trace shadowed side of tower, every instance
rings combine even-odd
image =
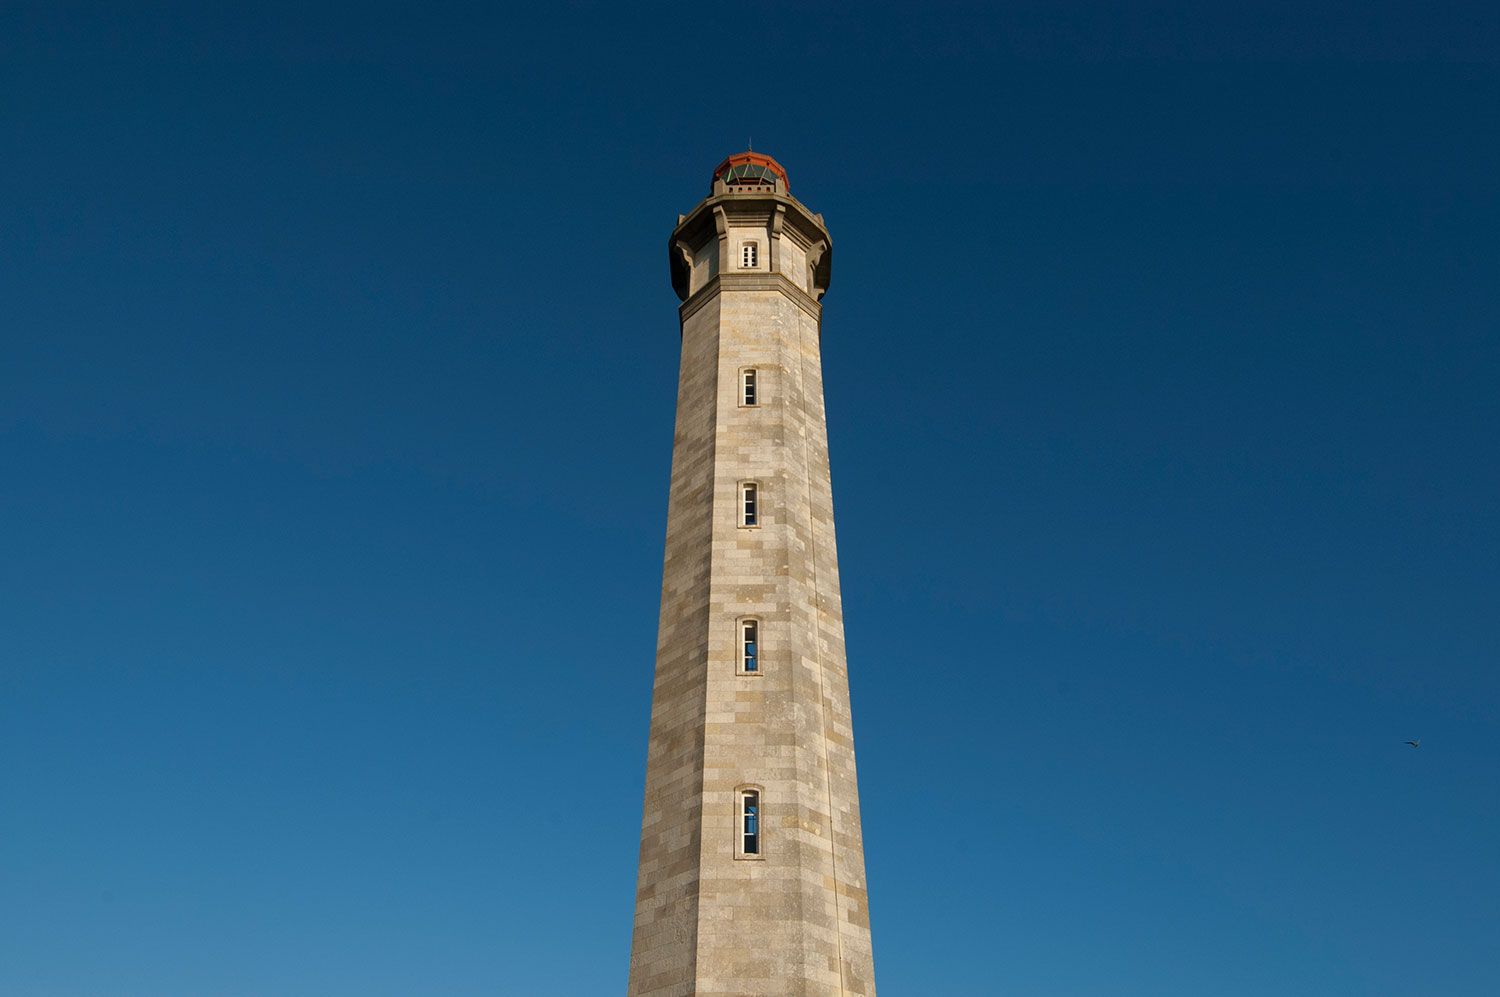
[[[785,171],[771,158],[748,152],[728,159],[715,171],[711,195],[680,221],[670,240],[672,279],[681,299],[682,350],[629,988],[629,997],[695,997],[699,995],[875,995],[835,542],[820,357],[820,302],[831,272],[831,240],[822,220],[789,195]]]

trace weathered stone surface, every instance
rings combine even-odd
[[[821,372],[819,300],[829,281],[830,240],[821,220],[778,188],[740,193],[716,181],[715,193],[681,221],[671,240],[674,283],[685,297],[681,310],[682,351],[629,989],[630,997],[797,995],[871,997],[875,994],[844,645]],[[738,790],[754,786],[761,791],[762,855],[736,856]],[[739,620],[759,619],[760,671],[744,675],[739,667]],[[760,514],[754,528],[740,525],[741,485],[758,483]],[[747,366],[757,370],[758,405],[742,405],[741,376]],[[746,240],[757,241],[756,264],[742,268]]]

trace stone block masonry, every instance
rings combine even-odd
[[[831,273],[831,239],[822,221],[787,193],[785,172],[767,156],[730,157],[716,172],[711,195],[680,221],[669,242],[674,284],[681,298],[682,347],[628,997],[874,996],[875,992],[837,562],[820,351],[821,300]],[[745,620],[754,620],[753,670],[746,670]],[[745,523],[745,484],[756,486],[756,517]],[[745,404],[744,370],[756,371],[755,404]]]

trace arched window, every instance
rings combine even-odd
[[[760,858],[762,854],[761,795],[759,788],[743,788],[738,790],[736,858]]]
[[[740,488],[740,499],[741,503],[740,516],[740,526],[745,527],[758,527],[758,485],[754,482],[743,482]]]
[[[758,385],[757,370],[753,368],[746,368],[741,371],[741,405],[751,407],[758,405]]]
[[[758,244],[754,241],[748,241],[742,244],[742,268],[755,268],[758,264]]]

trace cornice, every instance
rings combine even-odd
[[[815,320],[820,320],[821,304],[781,273],[720,273],[710,278],[706,284],[679,306],[680,321],[684,323],[694,314],[724,291],[779,291]]]
[[[705,199],[678,222],[674,235],[686,235],[706,220],[704,216],[710,214],[715,207],[719,207],[731,216],[744,217],[763,212],[768,215],[774,211],[777,204],[784,206],[789,217],[795,220],[796,227],[811,243],[821,239],[831,243],[831,238],[821,216],[814,213],[798,200],[790,195],[760,190],[715,195]]]

